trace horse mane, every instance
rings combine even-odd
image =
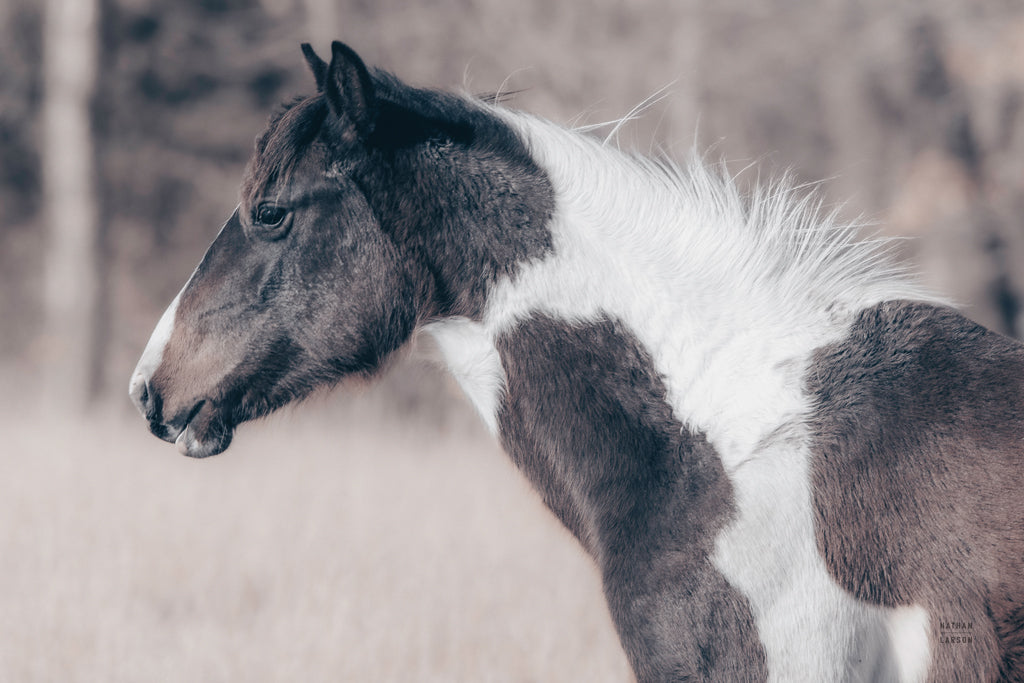
[[[948,304],[918,283],[915,272],[894,257],[901,238],[865,233],[873,224],[862,219],[843,220],[843,206],[827,207],[819,184],[798,184],[790,172],[766,181],[758,177],[749,190],[742,189],[738,177],[730,173],[725,162],[712,163],[694,149],[683,162],[663,156],[649,156],[619,149],[611,135],[601,140],[588,129],[576,131],[540,118],[499,107],[489,107],[518,131],[543,168],[559,177],[571,200],[601,216],[606,209],[615,213],[605,230],[617,232],[617,242],[649,246],[650,257],[674,273],[688,267],[697,269],[701,278],[747,292],[770,291],[780,300],[795,305],[812,302],[817,310],[844,302],[905,298]]]
[[[870,289],[896,286],[907,289],[904,295],[913,298],[935,298],[917,285],[915,272],[894,257],[901,239],[867,232],[874,229],[874,223],[861,217],[842,219],[843,205],[827,207],[820,183],[799,184],[790,171],[764,181],[759,177],[748,191],[743,191],[736,176],[730,173],[725,162],[710,163],[694,150],[686,166],[665,158],[653,159],[638,157],[636,161],[652,178],[658,178],[675,191],[685,196],[690,206],[700,207],[707,218],[699,223],[721,226],[716,249],[729,255],[725,260],[750,279],[749,288],[781,286],[786,297],[795,299],[814,294],[807,287],[821,287],[817,295],[826,294],[833,300],[845,300],[851,293],[847,288]],[[697,239],[706,235],[697,230]]]

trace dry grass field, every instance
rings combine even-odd
[[[0,677],[3,682],[276,681],[628,681],[632,679],[607,614],[594,568],[573,540],[554,520],[491,439],[474,426],[437,427],[385,417],[373,409],[339,409],[337,400],[323,400],[240,429],[227,453],[205,461],[188,460],[147,433],[142,420],[119,409],[88,420],[70,421],[13,409],[0,422]]]

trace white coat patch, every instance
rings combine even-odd
[[[505,376],[500,357],[491,337],[482,325],[465,318],[455,318],[430,323],[421,328],[421,332],[429,336],[435,343],[443,361],[492,433],[497,435],[498,429],[497,419],[505,384]]]
[[[926,680],[932,657],[929,640],[930,626],[929,614],[923,607],[915,605],[894,609],[889,616],[888,625],[892,651],[895,655],[902,683],[922,683]]]

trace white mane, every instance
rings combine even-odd
[[[794,184],[789,176],[756,185],[745,195],[723,164],[710,164],[694,150],[684,165],[665,157],[653,158],[621,151],[612,142],[619,126],[603,141],[575,129],[566,129],[547,121],[518,113],[505,118],[520,130],[543,167],[570,181],[575,201],[595,207],[617,205],[621,214],[634,216],[626,228],[639,243],[649,242],[658,257],[692,269],[688,277],[716,282],[724,278],[729,288],[751,292],[769,290],[786,306],[815,308],[848,305],[858,308],[883,300],[899,298],[945,302],[919,284],[908,268],[892,257],[897,238],[863,237],[864,221],[841,221],[839,208],[826,212],[819,192]]]

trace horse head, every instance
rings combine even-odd
[[[409,337],[428,293],[414,287],[416,263],[384,229],[366,194],[366,167],[374,161],[368,143],[375,130],[378,109],[372,79],[359,57],[343,43],[333,44],[331,63],[325,63],[305,44],[303,48],[318,85],[318,94],[297,101],[271,120],[248,165],[239,203],[189,280],[161,318],[130,381],[130,395],[158,437],[176,442],[183,453],[195,457],[210,456],[228,448],[236,424],[265,414],[349,373],[372,373],[386,356]]]
[[[130,397],[149,421],[152,432],[194,457],[213,455],[228,447],[234,428],[349,375],[370,375],[427,320],[480,317],[490,285],[551,246],[547,223],[554,206],[550,186],[515,133],[484,104],[467,97],[412,88],[383,72],[370,72],[350,47],[334,42],[330,64],[320,59],[307,44],[302,47],[317,84],[317,94],[297,100],[271,119],[247,167],[239,203],[191,277],[159,322],[130,381]]]

